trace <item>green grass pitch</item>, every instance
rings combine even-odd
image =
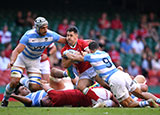
[[[94,109],[90,107],[24,107],[23,104],[22,104],[18,102],[10,102],[8,107],[6,108],[0,107],[0,115],[160,115],[160,108],[98,108]]]

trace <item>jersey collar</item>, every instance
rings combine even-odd
[[[75,48],[77,44],[78,41],[77,41],[74,46],[71,46],[68,42],[68,44],[71,48]]]

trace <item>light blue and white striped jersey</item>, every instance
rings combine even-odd
[[[41,36],[37,33],[36,29],[33,29],[29,30],[24,34],[20,40],[20,43],[25,45],[26,46],[24,50],[23,49],[22,54],[31,59],[36,59],[40,57],[46,47],[50,45],[51,43],[56,42],[60,39],[60,35],[50,30],[47,30],[47,32],[45,36]]]
[[[95,53],[91,53],[84,56],[84,61],[86,61],[90,62],[90,63],[99,75],[99,76],[105,80],[107,83],[108,81],[108,80],[112,74],[114,74],[117,70],[118,72],[118,70],[114,64],[113,63],[110,56],[109,55],[109,54],[103,51],[101,51],[97,50]]]
[[[26,96],[24,96],[32,100],[32,105],[30,106],[34,106],[39,107],[40,105],[40,100],[48,94],[43,90],[40,90],[29,94]]]

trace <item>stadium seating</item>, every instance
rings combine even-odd
[[[87,37],[90,30],[92,29],[97,30],[98,26],[97,21],[98,23],[98,19],[101,15],[101,12],[77,12],[79,13],[72,11],[74,12],[68,12],[62,11],[54,12],[46,10],[47,11],[43,10],[44,11],[34,11],[32,12],[36,12],[38,16],[40,15],[45,17],[48,19],[49,23],[49,28],[57,32],[58,24],[60,24],[64,18],[67,18],[70,22],[70,20],[74,20],[76,22],[76,26],[77,26],[79,30],[81,35],[85,38]],[[15,21],[16,14],[17,12],[16,10],[10,11],[6,10],[2,10],[0,14],[0,29],[2,29],[5,24],[7,24],[9,29],[12,33],[12,41],[11,41],[13,48],[15,48],[20,38],[24,33],[27,30],[31,28],[29,27],[20,27],[16,26]],[[135,28],[138,28],[138,23],[140,16],[140,14],[132,14],[125,12],[127,13],[120,13],[121,19],[123,23],[123,30],[125,30],[128,36]],[[121,32],[121,30],[118,30],[108,29],[106,30],[100,30],[101,34],[105,36],[109,42],[115,44],[117,50],[119,51],[120,45],[120,43],[116,42],[116,38]],[[121,65],[126,68],[127,67],[128,67],[132,59],[134,59],[137,65],[140,66],[141,64],[141,55],[125,54],[120,53],[120,55]],[[154,48],[157,43],[152,39],[150,38],[146,38],[148,39],[145,39],[147,45],[151,48],[152,52],[156,52]],[[108,11],[108,18],[109,20],[113,19],[115,12],[111,10]],[[106,44],[105,48],[107,52],[109,49],[110,45]],[[4,45],[0,44],[0,50],[4,49]],[[3,82],[0,80],[0,85],[6,83],[6,82],[7,81]],[[158,32],[160,36],[160,29],[158,29]],[[2,77],[1,71],[0,73],[0,78]],[[7,75],[8,74],[4,75],[7,76]]]

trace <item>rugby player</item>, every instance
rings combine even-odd
[[[67,29],[67,35],[66,39],[67,41],[66,45],[62,48],[61,53],[63,58],[62,59],[62,64],[64,68],[69,68],[73,65],[74,65],[79,73],[79,80],[77,85],[77,89],[78,89],[86,95],[93,99],[99,103],[102,101],[97,94],[92,91],[92,89],[87,88],[90,86],[91,86],[94,80],[94,79],[98,82],[104,87],[109,88],[107,84],[102,80],[101,79],[101,78],[97,76],[96,72],[95,72],[93,67],[91,66],[89,62],[74,62],[70,59],[66,58],[67,53],[71,51],[73,51],[73,53],[80,53],[82,51],[89,51],[88,47],[88,43],[86,41],[78,39],[78,29],[74,26],[72,26]]]
[[[22,74],[25,68],[27,71],[27,73],[30,80],[29,83],[29,88],[31,91],[35,91],[40,89],[41,72],[40,71],[40,57],[46,47],[47,47],[54,42],[62,43],[66,43],[66,39],[60,35],[48,29],[48,21],[43,17],[39,17],[35,19],[35,28],[27,31],[21,38],[19,43],[13,51],[11,57],[10,62],[8,65],[9,68],[12,67],[11,70],[11,78],[10,82],[6,87],[4,94],[3,100],[2,101],[1,106],[6,107],[8,104],[8,100],[10,96],[19,82]]]
[[[124,72],[116,68],[112,61],[110,57],[106,52],[98,50],[99,47],[98,44],[94,41],[89,44],[90,53],[89,54],[85,54],[82,52],[83,55],[77,55],[79,54],[74,55],[70,53],[70,56],[66,56],[73,61],[88,61],[94,68],[100,77],[104,79],[109,85],[111,90],[119,102],[123,107],[143,107],[145,106],[158,107],[158,106],[153,99],[149,99],[143,95],[141,91],[137,86],[137,84],[133,81],[128,73],[124,73]],[[130,95],[129,92],[140,98],[147,99],[149,100],[143,101],[138,102],[133,100]]]

